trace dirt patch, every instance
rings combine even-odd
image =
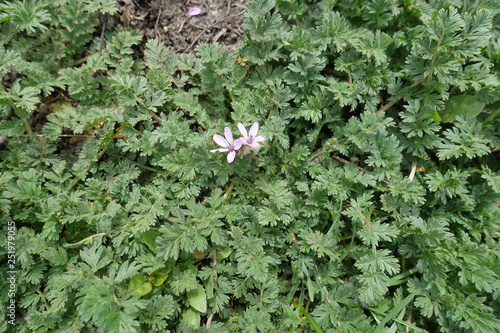
[[[229,50],[235,50],[242,41],[243,25],[246,0],[120,0],[119,4],[120,12],[120,23],[125,26],[131,26],[143,33],[145,37],[162,41],[175,53],[193,52],[197,45],[201,43],[219,43]],[[200,15],[189,17],[188,12],[191,7],[199,7],[202,11]]]

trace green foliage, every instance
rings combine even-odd
[[[102,22],[117,11],[117,1],[63,0],[48,2],[28,0],[0,3],[0,76],[0,214],[2,244],[6,243],[15,223],[15,269],[0,267],[0,275],[6,282],[11,270],[16,270],[16,329],[21,332],[491,332],[499,331],[499,257],[500,197],[498,107],[498,5],[474,1],[345,1],[251,0],[247,5],[243,43],[235,54],[216,44],[198,46],[193,54],[173,54],[157,40],[145,40],[138,31],[120,26],[108,31]],[[212,137],[230,127],[237,139],[237,122],[247,128],[256,121],[266,141],[258,150],[242,151],[230,165],[218,151]],[[10,303],[8,284],[2,284],[2,305]],[[0,248],[2,262],[10,258],[9,247]],[[0,333],[13,329],[4,321]],[[0,312],[6,318],[6,305]]]
[[[441,120],[447,122],[453,122],[457,116],[467,116],[474,117],[481,113],[486,103],[481,102],[473,96],[467,95],[458,95],[450,98],[445,104],[445,108],[442,112]]]

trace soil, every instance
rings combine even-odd
[[[147,39],[157,39],[165,43],[173,53],[184,53],[193,52],[197,45],[201,43],[219,43],[226,49],[234,51],[242,41],[243,27],[246,0],[120,0],[119,5],[119,24],[132,27],[142,32]],[[199,7],[202,11],[200,15],[189,17],[188,12],[191,7]]]

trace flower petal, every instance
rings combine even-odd
[[[261,142],[266,141],[266,138],[263,136],[259,136],[255,137],[252,141],[255,143],[256,142]]]
[[[211,150],[209,151],[213,153],[216,152],[225,152],[229,151],[229,149],[221,148],[222,149],[217,149]]]
[[[247,145],[253,148],[257,148],[260,147],[260,144],[255,142],[252,143]]]
[[[229,127],[225,127],[224,131],[225,137],[226,139],[230,146],[233,142],[233,138],[231,130]]]
[[[239,150],[241,147],[243,143],[241,139],[236,139],[238,140],[235,140],[233,144],[234,150]]]
[[[244,124],[238,123],[238,125],[237,125],[240,132],[243,136],[244,138],[248,138],[248,134],[244,126],[242,125]]]
[[[251,127],[249,131],[249,135],[253,137],[254,137],[257,135],[259,128],[259,126],[258,122],[254,122]]]
[[[236,152],[235,151],[231,151],[227,156],[227,159],[228,163],[232,163],[234,160],[236,156]]]
[[[218,135],[214,135],[213,138],[214,142],[215,142],[220,146],[225,148],[229,146],[230,145],[222,136]]]
[[[197,7],[193,7],[189,9],[188,14],[190,16],[196,16],[200,14],[201,14],[202,11],[201,8]]]

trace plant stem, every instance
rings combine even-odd
[[[32,138],[34,133],[33,132],[31,128],[31,127],[26,119],[22,119],[24,125],[27,131],[30,138]]]
[[[402,99],[403,98],[402,96],[398,96],[395,101],[387,103],[387,104],[382,107],[377,111],[376,112],[377,115],[387,110]],[[415,87],[420,84],[420,81],[416,80],[411,86],[411,87]]]
[[[85,170],[80,173],[73,181],[70,185],[68,189],[68,191],[71,191],[73,188],[91,168],[92,167],[92,163],[90,163],[85,169]],[[111,140],[101,151],[98,155],[97,157],[97,161],[98,160],[104,155],[108,148],[111,142]]]

